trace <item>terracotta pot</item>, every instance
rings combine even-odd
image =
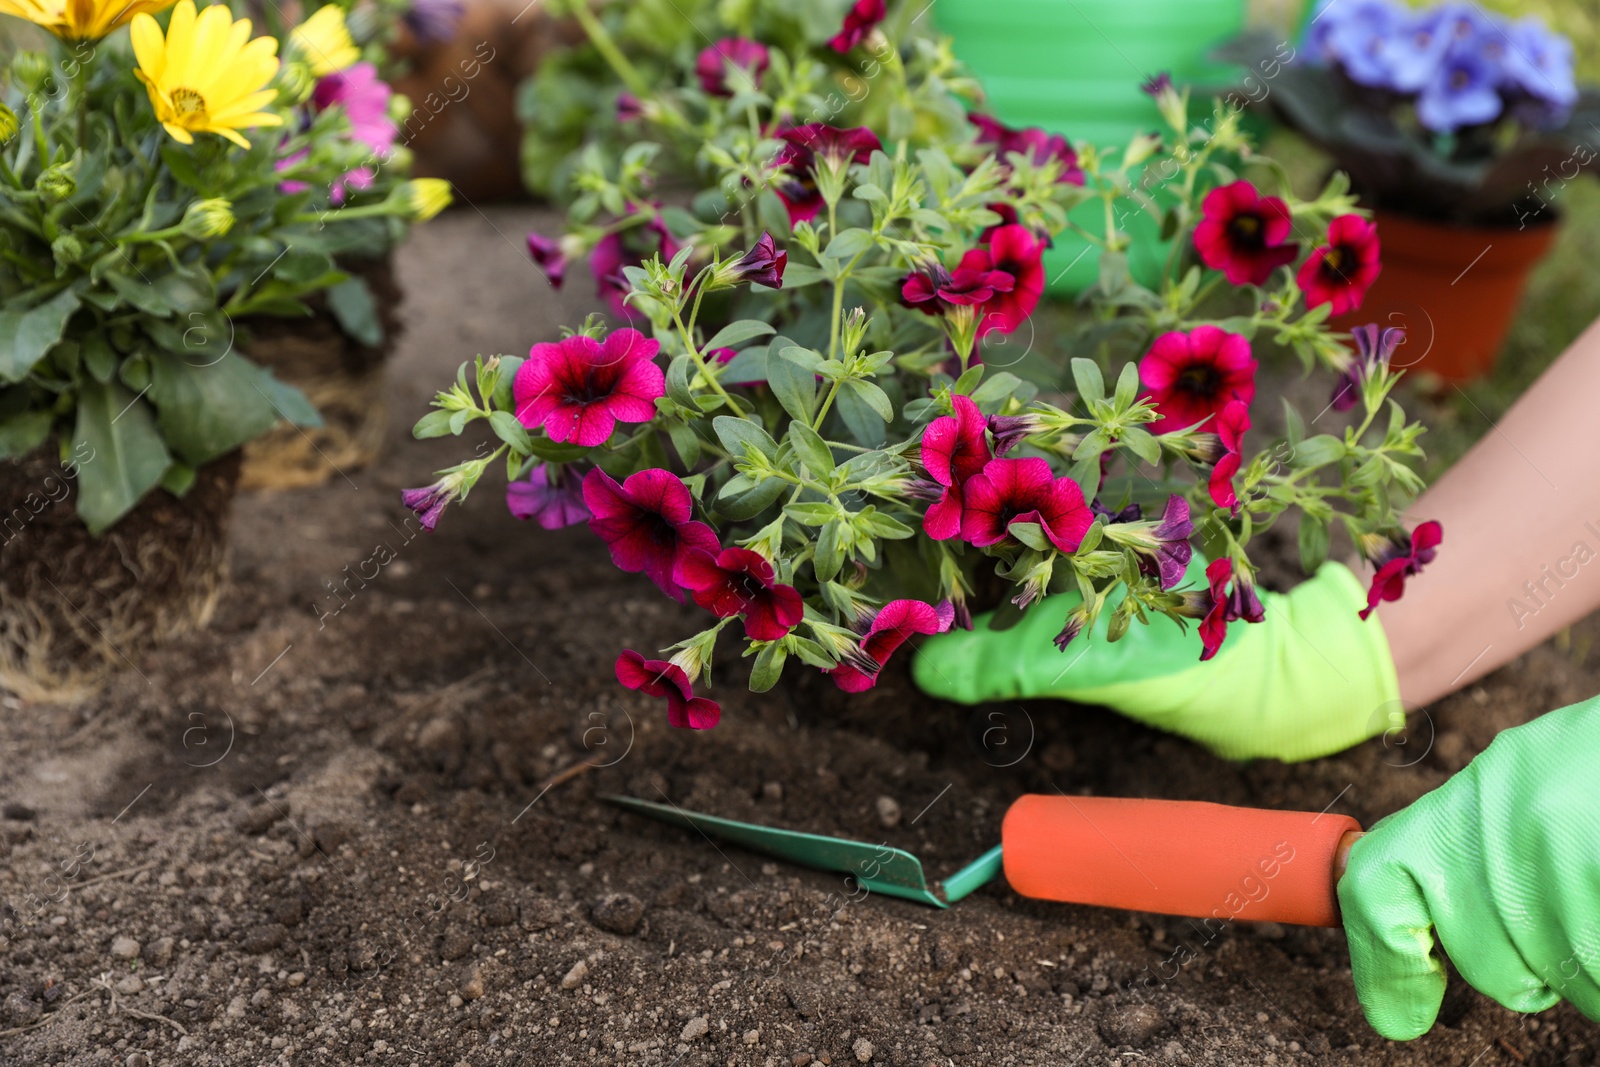
[[[1396,365],[1424,371],[1452,383],[1470,382],[1490,372],[1511,327],[1532,269],[1547,252],[1558,234],[1554,223],[1522,228],[1449,225],[1376,210],[1383,269],[1356,312],[1332,319],[1335,328],[1345,330],[1370,322],[1407,328],[1407,341],[1396,357]]]
[[[226,580],[226,536],[240,468],[238,452],[201,468],[189,492],[181,500],[158,487],[106,533],[92,536],[76,514],[76,469],[60,460],[59,445],[52,441],[19,459],[0,462],[0,688],[29,700],[71,700],[90,695],[115,671],[135,666],[139,653],[209,622]]]
[[[272,370],[279,379],[300,389],[322,416],[323,426],[308,430],[283,423],[243,447],[242,489],[303,487],[323,484],[337,475],[366,467],[378,457],[387,423],[383,383],[384,364],[392,353],[402,327],[398,311],[403,296],[394,276],[392,257],[381,260],[339,263],[342,270],[365,279],[377,305],[383,338],[379,346],[367,346],[347,335],[319,297],[310,301],[314,313],[309,319],[260,316],[241,321],[242,350],[254,361]]]

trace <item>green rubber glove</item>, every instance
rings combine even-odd
[[[1513,1011],[1542,1011],[1565,998],[1590,1019],[1600,1019],[1600,783],[1600,697],[1505,731],[1460,773],[1407,808],[1378,822],[1352,849],[1338,891],[1357,992],[1370,1025],[1387,1038],[1406,1041],[1427,1032],[1437,1016],[1447,983],[1441,962],[1433,956],[1434,935],[1469,984]]]
[[[1135,622],[1117,643],[1104,639],[1113,604],[1109,602],[1094,626],[1060,652],[1051,642],[1081,597],[1075,592],[1049,597],[1029,608],[1016,626],[998,632],[987,629],[988,615],[976,619],[976,629],[933,636],[920,646],[913,664],[913,679],[928,694],[966,704],[1003,700],[1057,698],[1107,706],[1149,725],[1196,740],[1224,757],[1305,760],[1338,751],[1405,724],[1395,670],[1378,618],[1359,620],[1366,590],[1343,565],[1328,563],[1288,594],[1260,593],[1266,619],[1258,624],[1231,623],[1220,651],[1208,662],[1199,662],[1202,646],[1196,623],[1185,628],[1164,616],[1153,616],[1148,626]],[[1180,588],[1205,588],[1204,561],[1195,557]]]

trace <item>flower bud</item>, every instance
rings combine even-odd
[[[44,169],[36,180],[34,190],[48,204],[59,203],[71,197],[77,190],[74,174],[75,166],[71,161],[52,165]]]
[[[71,233],[63,233],[52,242],[51,250],[56,266],[58,276],[68,268],[78,263],[83,257],[85,250],[82,241]]]
[[[280,68],[278,79],[279,101],[286,106],[298,106],[310,98],[315,88],[317,79],[307,63],[299,61],[290,61],[283,64]]]
[[[51,76],[51,62],[43,52],[35,50],[27,50],[17,53],[11,64],[11,75],[14,83],[28,93],[39,92]]]
[[[20,128],[20,121],[15,112],[4,104],[0,104],[0,145],[6,144],[16,135]]]
[[[184,234],[194,240],[205,240],[220,237],[228,233],[235,221],[231,204],[228,200],[220,198],[210,198],[197,201],[189,205],[182,219],[181,228]]]
[[[452,201],[451,185],[447,180],[432,178],[418,178],[409,180],[398,187],[393,195],[398,201],[398,205],[408,219],[418,222],[428,221],[444,210]]]

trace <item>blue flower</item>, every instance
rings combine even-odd
[[[1548,30],[1535,18],[1525,18],[1512,25],[1506,35],[1506,49],[1503,62],[1507,83],[1544,102],[1564,109],[1577,101],[1578,94],[1574,79],[1572,63],[1573,50],[1570,42],[1566,37]]]
[[[1316,15],[1307,31],[1307,42],[1313,52],[1327,61],[1337,62],[1353,80],[1365,85],[1387,87],[1391,84],[1388,44],[1402,29],[1405,18],[1404,10],[1390,0],[1329,0]]]
[[[1501,115],[1503,103],[1498,90],[1499,70],[1471,41],[1465,44],[1458,43],[1448,49],[1442,62],[1422,89],[1416,104],[1418,120],[1426,127],[1434,131],[1450,133],[1461,127],[1489,122]]]
[[[403,14],[403,21],[422,42],[445,42],[453,39],[465,8],[464,0],[414,0],[409,9]]]

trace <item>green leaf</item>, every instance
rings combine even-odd
[[[326,291],[329,309],[345,333],[367,347],[376,347],[383,342],[383,332],[375,299],[365,280],[359,277],[351,277]]]
[[[1114,404],[1118,411],[1125,411],[1132,406],[1138,396],[1141,385],[1137,363],[1129,362],[1124,365],[1118,377],[1114,398]]]
[[[74,453],[89,457],[78,464],[78,513],[92,533],[99,534],[125,516],[151,488],[160,483],[172,461],[148,405],[117,383],[105,384],[90,381],[80,386],[73,442]]]
[[[165,298],[160,290],[140,279],[132,278],[117,271],[105,274],[105,280],[124,302],[139,310],[158,317],[167,317],[173,313],[174,308]]]
[[[880,387],[873,383],[857,379],[843,381],[843,388],[861,400],[886,423],[892,422],[894,415],[893,408],[888,396]]]
[[[205,366],[196,366],[175,355],[159,353],[151,357],[150,401],[158,410],[158,424],[165,441],[182,461],[196,468],[232,450],[273,427],[279,416],[266,385],[266,371],[237,354]]]
[[[441,409],[430,412],[419,419],[412,430],[413,437],[420,440],[443,436],[451,433],[451,412]]]
[[[717,512],[731,520],[738,522],[754,518],[773,504],[790,484],[776,477],[765,479],[753,488],[730,499],[719,499],[714,507]]]
[[[279,379],[269,371],[264,374],[262,384],[271,404],[280,417],[295,426],[303,428],[317,428],[323,426],[323,420],[315,407],[300,389]]]
[[[764,346],[753,346],[739,352],[734,358],[721,366],[718,375],[719,381],[726,385],[765,382],[767,377],[768,348]]]
[[[497,437],[515,451],[523,455],[531,454],[532,448],[530,436],[520,422],[509,412],[497,410],[490,414],[490,424]]]
[[[797,456],[805,465],[813,477],[820,479],[831,473],[836,466],[830,449],[820,436],[806,424],[796,421],[789,425],[788,436]]]
[[[101,332],[95,332],[82,339],[80,356],[84,367],[94,379],[102,384],[109,383],[116,369],[117,357],[109,342]]]
[[[874,240],[870,231],[860,228],[851,228],[843,230],[830,240],[822,255],[841,264],[873,248]]]
[[[1053,547],[1044,535],[1041,525],[1037,523],[1012,522],[1007,527],[1007,531],[1019,541],[1030,548],[1040,551],[1050,551]]]
[[[60,338],[70,316],[79,306],[78,294],[70,287],[34,308],[21,312],[10,310],[0,313],[0,382],[20,381]]]
[[[187,495],[195,481],[197,473],[196,469],[185,464],[174,462],[168,469],[161,481],[162,488],[180,499]]]
[[[1297,448],[1304,439],[1305,429],[1302,418],[1287,397],[1282,397],[1282,401],[1285,419],[1286,439],[1291,449],[1291,453]]]
[[[1310,514],[1303,514],[1301,520],[1298,537],[1302,566],[1307,573],[1313,573],[1326,561],[1329,551],[1330,533],[1328,523],[1324,520]]]
[[[1023,384],[1020,378],[1008,372],[1001,371],[986,379],[971,395],[972,400],[981,407],[993,404],[998,407],[1000,403],[1012,396],[1019,386]]]
[[[1291,465],[1296,468],[1314,468],[1339,460],[1346,455],[1347,449],[1343,441],[1331,435],[1321,434],[1302,441],[1295,449],[1291,459]]]
[[[1072,374],[1081,400],[1086,403],[1103,400],[1105,396],[1104,382],[1099,366],[1092,360],[1081,357],[1071,359]]]
[[[819,268],[799,263],[788,263],[784,273],[784,289],[788,291],[819,283],[828,279],[829,275]]]
[[[816,399],[815,377],[812,371],[783,356],[785,349],[800,348],[786,338],[776,337],[769,343],[767,359],[767,380],[776,398],[792,418],[809,423],[812,417]]]
[[[779,681],[788,654],[781,641],[768,643],[757,655],[751,673],[749,687],[752,692],[767,692]]]
[[[693,359],[688,353],[682,353],[672,359],[666,375],[666,390],[669,398],[683,407],[692,410],[695,406],[689,387],[690,376],[695,370]]]
[[[836,399],[835,409],[859,444],[875,449],[880,447],[886,442],[886,427],[878,412],[869,406],[868,402],[851,389],[842,387]]]
[[[984,363],[975,363],[964,371],[953,387],[953,393],[971,396],[973,391],[983,380],[986,368]]]
[[[915,531],[910,527],[891,516],[877,510],[873,507],[869,507],[856,515],[854,524],[856,528],[878,538],[890,540],[901,540],[911,538]]]
[[[799,502],[787,504],[784,509],[784,514],[803,525],[819,527],[840,516],[840,508],[832,503],[816,501],[814,502]]]
[[[757,320],[746,319],[735,321],[722,328],[705,343],[701,351],[708,352],[717,348],[736,348],[744,342],[773,334],[776,330],[770,324]]]
[[[50,411],[30,410],[0,420],[0,459],[20,457],[32,451],[44,442],[53,424],[54,419]]]
[[[1143,461],[1153,466],[1160,464],[1161,444],[1148,431],[1136,426],[1129,426],[1124,428],[1121,441]]]
[[[750,420],[731,416],[718,416],[713,421],[713,428],[724,448],[737,460],[742,460],[746,453],[746,446],[753,446],[770,460],[775,460],[778,449],[776,441],[763,429]]]
[[[822,528],[816,542],[814,560],[814,570],[819,581],[830,581],[837,575],[842,567],[844,559],[843,550],[840,536],[843,520],[835,519]]]

